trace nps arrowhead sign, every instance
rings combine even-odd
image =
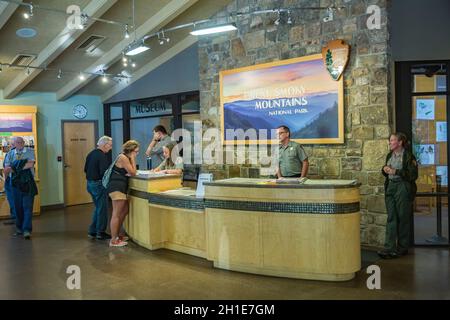
[[[349,59],[350,50],[350,46],[342,40],[333,40],[328,43],[327,46],[322,49],[322,57],[326,68],[333,80],[338,81],[345,70]]]

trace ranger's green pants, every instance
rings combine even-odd
[[[396,252],[398,251],[407,250],[410,244],[410,235],[412,215],[412,203],[413,197],[411,193],[411,188],[409,182],[399,181],[389,181],[385,196],[385,199],[388,216],[386,228],[385,248]]]

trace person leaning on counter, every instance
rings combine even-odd
[[[148,157],[151,157],[152,163],[152,168],[158,167],[161,163],[165,159],[163,153],[163,147],[171,142],[171,138],[168,134],[164,126],[160,125],[156,125],[153,130],[153,138],[147,149],[145,153]]]
[[[301,145],[293,141],[290,141],[290,129],[286,126],[281,126],[277,128],[277,136],[278,136],[280,145],[279,150],[279,165],[276,174],[277,178],[281,178],[284,177],[288,178],[301,177],[306,177],[308,172],[309,164],[308,157],[305,151]]]

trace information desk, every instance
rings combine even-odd
[[[158,192],[136,193],[135,183],[130,183],[131,205],[127,228],[132,239],[137,243],[152,250],[160,248],[166,248],[208,259],[218,268],[259,274],[294,278],[337,281],[351,280],[361,267],[360,246],[360,217],[359,186],[355,181],[341,180],[307,180],[303,183],[278,183],[273,180],[234,178],[205,183],[205,197],[200,199],[195,197],[195,190],[178,189]],[[148,184],[157,183],[150,180]]]
[[[144,177],[137,176],[129,179],[129,214],[124,222],[124,226],[129,236],[137,243],[147,248],[152,249],[150,242],[151,237],[155,236],[150,233],[151,226],[154,230],[155,221],[150,219],[149,203],[148,199],[149,193],[157,193],[162,191],[180,188],[182,185],[182,177],[179,175],[148,175]]]

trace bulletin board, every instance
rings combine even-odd
[[[20,136],[24,138],[26,147],[34,149],[36,161],[35,168],[35,179],[39,191],[39,167],[38,152],[37,129],[37,124],[36,120],[37,110],[37,106],[11,105],[0,105],[0,189],[0,219],[10,217],[10,210],[4,189],[4,181],[5,177],[3,173],[3,162],[7,153],[11,147],[11,141],[13,137]],[[35,198],[33,209],[34,214],[40,214],[40,198],[39,193]]]

